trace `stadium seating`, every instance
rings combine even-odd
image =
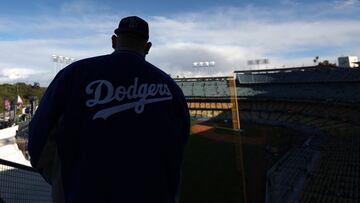
[[[244,97],[276,99],[288,99],[302,101],[300,100],[331,102],[354,103],[360,102],[360,94],[356,94],[360,92],[360,86],[352,83],[331,83],[327,84],[325,83],[313,84],[309,84],[258,84],[253,86],[243,85],[245,86],[240,85],[237,89],[237,95],[240,97]]]
[[[329,136],[327,139],[327,143],[321,146],[322,157],[319,161],[309,177],[307,179],[301,194],[300,202],[312,202],[316,201],[321,202],[357,202],[360,198],[360,173],[359,168],[360,158],[359,154],[360,138],[359,136],[349,136],[345,137],[341,136]]]
[[[360,102],[360,89],[359,85],[360,81],[360,69],[350,69],[341,68],[329,70],[328,69],[322,70],[314,69],[310,71],[296,70],[292,71],[258,72],[247,72],[243,73],[239,72],[237,75],[238,84],[237,91],[239,97],[245,97],[279,99],[306,100],[330,102],[356,103]]]
[[[316,101],[336,103],[360,103],[360,69],[343,69],[339,68],[334,70],[323,70],[301,71],[295,71],[263,73],[251,73],[237,74],[237,95],[241,98],[252,98],[283,99],[301,101]],[[229,97],[230,95],[228,78],[215,78],[203,78],[181,79],[176,79],[177,84],[181,87],[186,97]]]
[[[314,146],[308,144],[313,142],[312,139],[318,139],[317,141],[319,142],[320,137],[314,138],[311,137],[303,143],[305,145],[294,147],[281,158],[267,173],[267,190],[268,190],[266,198],[267,202],[296,202],[304,184],[307,177],[310,171],[314,168],[314,164],[320,157],[319,152]]]
[[[176,80],[177,83],[182,90],[185,96],[188,97],[229,97],[230,93],[229,89],[228,82],[227,80],[202,80],[200,77],[199,79],[186,81],[187,80]]]
[[[300,69],[289,70],[283,71],[280,68],[276,71],[268,71],[264,70],[262,71],[244,72],[238,71],[237,77],[239,82],[242,84],[247,84],[276,83],[303,83],[326,82],[346,82],[359,81],[360,75],[360,70],[356,69],[347,69],[343,68],[333,69],[322,69],[314,68],[310,70]]]
[[[360,197],[360,177],[359,166],[360,160],[359,156],[360,136],[349,136],[344,138],[343,136],[322,136],[313,138],[304,142],[303,146],[293,148],[268,171],[267,177],[267,202],[294,202],[298,199],[302,202],[306,203],[319,202],[357,202]]]
[[[296,129],[301,131],[325,134],[352,135],[360,133],[360,124],[359,109],[350,108],[347,106],[335,106],[331,104],[301,102],[281,101],[277,101],[259,100],[255,101],[251,100],[240,101],[240,114],[241,120],[267,124],[268,123],[285,126]]]
[[[313,136],[301,146],[295,146],[268,171],[267,178],[267,202],[359,202],[360,196],[360,162],[359,158],[360,136],[360,69],[330,68],[313,67],[309,68],[302,68],[282,70],[242,71],[237,71],[237,94],[241,121],[247,121],[256,123],[283,126],[303,132],[305,137]],[[192,79],[176,80],[188,99],[199,97],[212,99],[216,98],[229,99],[230,95],[228,79],[211,78],[213,79]],[[200,112],[196,114],[202,116]]]

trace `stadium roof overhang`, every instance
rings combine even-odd
[[[198,77],[182,78],[172,78],[176,81],[220,81],[234,79],[234,77],[232,76],[221,76],[217,77],[215,76],[213,77]]]
[[[253,74],[270,73],[289,72],[300,71],[310,71],[322,69],[327,68],[335,68],[331,66],[303,66],[305,67],[301,67],[283,68],[267,69],[249,70],[242,70],[234,71],[235,74]]]

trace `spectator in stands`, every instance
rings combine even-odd
[[[33,167],[37,168],[47,181],[53,185],[54,202],[91,202],[172,203],[176,201],[179,190],[180,176],[184,148],[188,138],[190,123],[187,105],[181,90],[171,78],[165,73],[145,60],[150,48],[148,23],[139,17],[131,16],[122,19],[112,38],[112,47],[116,50],[111,54],[82,60],[71,64],[59,72],[47,89],[38,108],[36,113],[29,126],[29,151]]]

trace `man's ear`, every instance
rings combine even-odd
[[[112,48],[115,49],[116,49],[117,39],[118,38],[114,35],[113,34],[111,38],[112,42]]]
[[[146,56],[148,54],[150,49],[152,45],[152,43],[151,42],[147,42],[145,46],[145,49],[144,52]]]

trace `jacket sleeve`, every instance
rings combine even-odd
[[[66,78],[65,69],[61,70],[48,87],[43,96],[34,116],[31,121],[29,125],[29,134],[28,149],[30,156],[30,160],[33,167],[36,167],[48,138],[48,137],[52,130],[56,125],[63,112],[66,100],[66,87],[67,83]]]
[[[187,144],[189,137],[191,125],[191,122],[190,115],[188,107],[187,102],[183,93],[181,89],[179,87],[180,91],[181,103],[182,106],[181,111],[183,125],[182,128],[182,143],[185,148],[186,143]]]
[[[180,134],[179,144],[178,155],[178,159],[175,167],[177,172],[178,172],[175,177],[174,182],[176,184],[169,186],[170,195],[175,196],[177,200],[178,199],[180,194],[182,166],[184,161],[184,151],[186,146],[188,142],[190,131],[190,118],[189,111],[186,100],[181,89],[179,87],[177,88],[178,92],[178,98],[175,100],[177,101],[179,106],[178,105],[177,111],[178,109],[178,123],[180,126],[181,131]]]

